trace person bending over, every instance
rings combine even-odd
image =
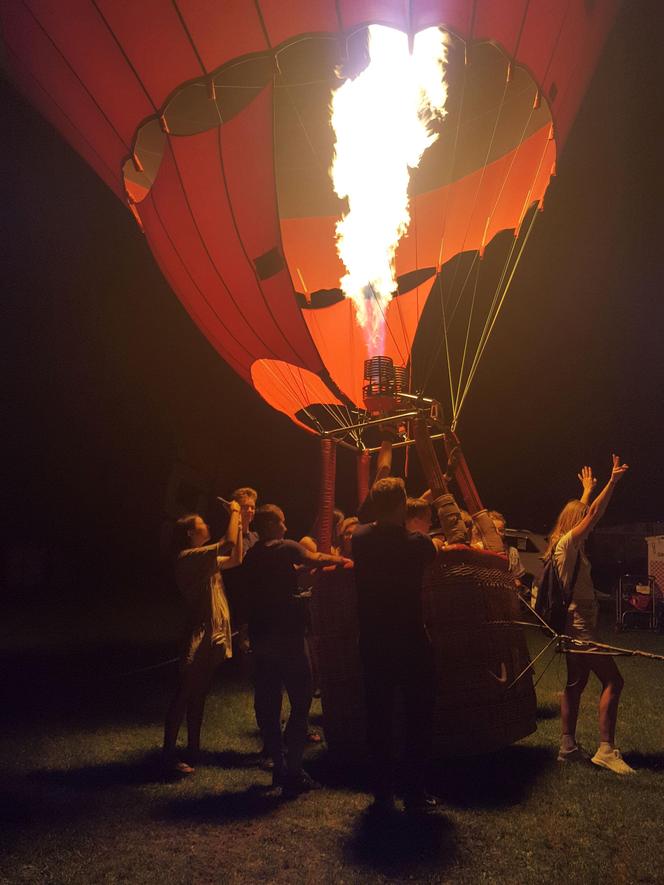
[[[583,488],[582,499],[569,501],[559,515],[550,535],[549,544],[544,556],[545,561],[553,557],[555,567],[563,587],[571,597],[564,633],[574,638],[589,641],[595,640],[598,615],[598,605],[591,577],[590,564],[584,551],[585,541],[606,510],[616,485],[628,469],[627,465],[621,463],[617,455],[613,455],[612,471],[609,481],[592,503],[588,504],[595,482],[590,468],[584,468],[580,476]],[[591,672],[600,679],[599,721],[600,741],[599,748],[591,760],[594,764],[620,774],[630,774],[634,771],[623,759],[619,750],[614,744],[619,701],[624,681],[612,656],[598,652],[593,654],[585,650],[580,652],[571,651],[567,653],[567,681],[561,699],[562,740],[558,757],[559,762],[587,761],[588,757],[576,741],[576,728],[581,697]]]
[[[425,567],[435,559],[436,550],[431,540],[419,532],[411,533],[405,528],[406,494],[403,479],[387,477],[374,484],[371,495],[376,522],[358,527],[353,536],[352,543],[357,593],[360,649],[365,681],[368,744],[372,757],[372,784],[375,811],[388,812],[394,808],[394,786],[392,756],[393,719],[397,690],[403,694],[406,719],[405,804],[407,811],[426,812],[434,809],[437,802],[425,793],[425,771],[430,752],[434,690],[434,670],[432,648],[424,623],[422,601],[422,581]]]
[[[196,760],[200,750],[200,737],[205,701],[213,672],[218,664],[232,656],[231,624],[229,608],[219,570],[238,565],[242,554],[242,544],[240,532],[240,506],[232,501],[227,538],[233,539],[231,556],[220,556],[220,550],[229,546],[226,539],[211,545],[209,528],[200,515],[192,514],[179,519],[176,523],[173,540],[176,582],[185,602],[187,623],[181,655],[178,685],[166,716],[163,747],[163,762],[166,769],[174,773],[188,774],[194,771],[190,763]],[[179,760],[176,753],[177,738],[185,713],[187,718],[188,746],[188,762]]]
[[[283,796],[292,796],[316,786],[302,770],[302,758],[307,735],[308,717],[312,696],[311,672],[305,644],[305,629],[306,617],[304,603],[299,594],[296,565],[318,566],[325,563],[350,564],[344,557],[309,551],[297,542],[285,539],[286,527],[283,511],[274,504],[266,504],[257,509],[253,524],[260,538],[244,558],[242,574],[244,589],[245,612],[254,661],[255,703],[266,747],[273,761],[273,785],[282,787]],[[288,694],[291,710],[285,733],[287,752],[285,757],[281,728],[281,712],[283,687]]]

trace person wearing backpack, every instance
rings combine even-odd
[[[579,477],[583,487],[582,499],[569,501],[559,515],[549,538],[549,544],[543,558],[546,565],[551,560],[562,586],[567,607],[564,632],[573,638],[589,641],[595,640],[598,612],[598,606],[590,572],[590,564],[584,552],[585,541],[605,512],[616,485],[628,469],[614,453],[612,457],[612,471],[608,482],[592,503],[587,505],[596,482],[589,467],[584,467]],[[619,700],[624,682],[614,659],[609,654],[567,651],[567,682],[561,698],[562,739],[558,758],[559,762],[588,762],[589,756],[576,741],[576,727],[581,697],[591,672],[597,676],[602,686],[599,703],[599,719],[600,741],[599,748],[590,761],[595,765],[623,775],[635,772],[624,760],[615,744],[615,734]]]

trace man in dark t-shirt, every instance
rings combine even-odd
[[[343,557],[311,552],[297,542],[285,539],[286,526],[283,511],[274,505],[267,504],[257,509],[253,524],[260,538],[245,555],[242,569],[243,605],[254,660],[255,707],[267,750],[274,763],[273,783],[282,786],[285,795],[293,795],[311,788],[312,783],[302,770],[302,758],[307,735],[308,717],[312,695],[311,672],[305,644],[306,605],[300,595],[295,565],[315,566],[324,563],[344,564],[351,562]],[[287,692],[292,710],[286,728],[287,758],[285,758],[280,720],[283,687]]]
[[[436,802],[426,795],[424,781],[426,765],[429,757],[434,693],[434,675],[431,645],[424,623],[422,604],[422,582],[424,570],[435,558],[435,547],[428,537],[418,532],[408,532],[405,528],[406,494],[402,479],[388,477],[375,483],[372,489],[372,501],[377,522],[357,528],[353,536],[352,544],[357,595],[361,659],[364,667],[369,748],[372,756],[374,804],[378,810],[390,810],[393,806],[392,735],[396,690],[402,691],[406,718],[405,800],[407,811],[430,811]]]

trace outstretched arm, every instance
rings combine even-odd
[[[319,552],[313,552],[304,548],[303,556],[301,561],[304,566],[314,567],[318,565],[339,565],[350,566],[353,564],[351,560],[345,557],[331,554],[327,554]]]
[[[593,475],[591,467],[587,466],[583,466],[580,473],[578,474],[578,478],[582,486],[582,494],[580,498],[581,502],[588,505],[597,481]]]
[[[571,532],[573,542],[578,545],[585,539],[604,514],[617,484],[628,469],[628,465],[622,464],[618,455],[612,454],[612,471],[608,482],[590,506],[585,517]]]

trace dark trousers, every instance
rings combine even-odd
[[[255,690],[254,705],[267,751],[274,763],[277,773],[285,770],[284,748],[281,730],[281,712],[283,688],[287,693],[292,711],[285,730],[287,749],[287,768],[289,773],[295,775],[300,772],[308,728],[308,718],[312,697],[312,683],[311,670],[303,638],[282,640],[267,640],[253,643]]]
[[[372,786],[375,797],[380,799],[392,796],[394,788],[393,736],[395,707],[398,693],[402,695],[405,725],[404,790],[406,799],[416,799],[425,793],[426,768],[431,754],[432,725],[435,690],[433,658],[428,640],[424,640],[417,647],[397,652],[392,644],[386,644],[389,651],[362,647],[362,657],[364,669],[367,718],[367,737],[372,766]]]

